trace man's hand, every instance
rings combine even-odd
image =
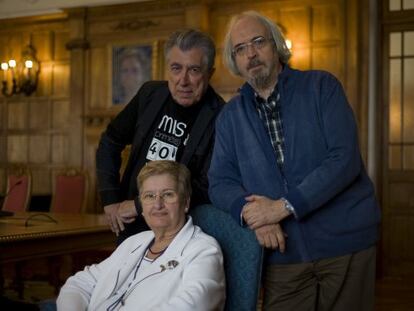
[[[242,214],[243,218],[249,227],[250,229],[254,230],[265,225],[276,224],[291,214],[287,211],[282,200],[272,200],[264,196],[255,195],[251,195],[245,198],[248,203],[243,207]]]
[[[121,218],[118,214],[118,210],[120,206],[120,203],[115,203],[108,205],[104,206],[104,210],[106,217],[108,223],[112,231],[118,236],[120,231],[122,231],[125,229]]]
[[[265,225],[256,229],[255,231],[256,237],[260,245],[266,248],[275,249],[279,248],[280,252],[284,253],[286,245],[285,240],[287,236],[283,231],[279,224],[272,224],[268,225]]]
[[[133,222],[138,215],[136,210],[134,201],[132,200],[126,200],[122,202],[121,202],[118,210],[118,214],[121,219],[123,223],[129,223]]]

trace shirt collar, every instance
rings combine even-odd
[[[278,92],[278,83],[277,83],[274,88],[272,92],[268,98],[266,100],[261,97],[257,92],[254,92],[255,102],[257,107],[264,104],[269,103],[272,101],[276,101]]]

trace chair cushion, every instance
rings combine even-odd
[[[263,254],[263,248],[258,244],[254,232],[247,228],[240,227],[229,214],[216,208],[212,205],[200,205],[191,209],[190,214],[193,218],[194,223],[200,227],[206,233],[214,237],[220,243],[223,253],[226,278],[226,301],[225,310],[229,311],[256,310],[257,301],[259,296]]]
[[[18,212],[26,211],[28,203],[30,194],[30,183],[28,175],[24,175],[20,176],[10,175],[8,178],[8,187],[6,195],[4,199],[3,206],[3,210],[7,211]]]
[[[81,213],[84,200],[86,195],[85,190],[85,177],[82,175],[69,176],[61,175],[56,176],[56,187],[52,206],[51,211],[58,213]]]

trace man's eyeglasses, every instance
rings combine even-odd
[[[171,204],[176,203],[178,200],[178,195],[176,191],[172,190],[167,190],[163,192],[159,194],[158,194],[151,192],[144,192],[144,193],[140,195],[140,197],[142,204],[154,204],[158,196],[164,203]]]
[[[259,50],[266,46],[268,42],[273,42],[273,39],[267,39],[261,36],[251,40],[250,42],[246,43],[242,43],[234,47],[232,51],[233,56],[238,56],[240,57],[245,56],[248,50],[249,46],[253,47],[257,50]]]

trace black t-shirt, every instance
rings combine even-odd
[[[148,161],[161,160],[168,160],[179,161],[187,144],[189,138],[189,134],[200,110],[201,102],[189,107],[184,107],[178,104],[169,96],[164,106],[154,121],[152,128],[143,143],[142,148],[140,148],[138,160],[135,166],[130,183],[133,183],[134,187],[131,189],[137,189],[136,178],[140,170]]]

